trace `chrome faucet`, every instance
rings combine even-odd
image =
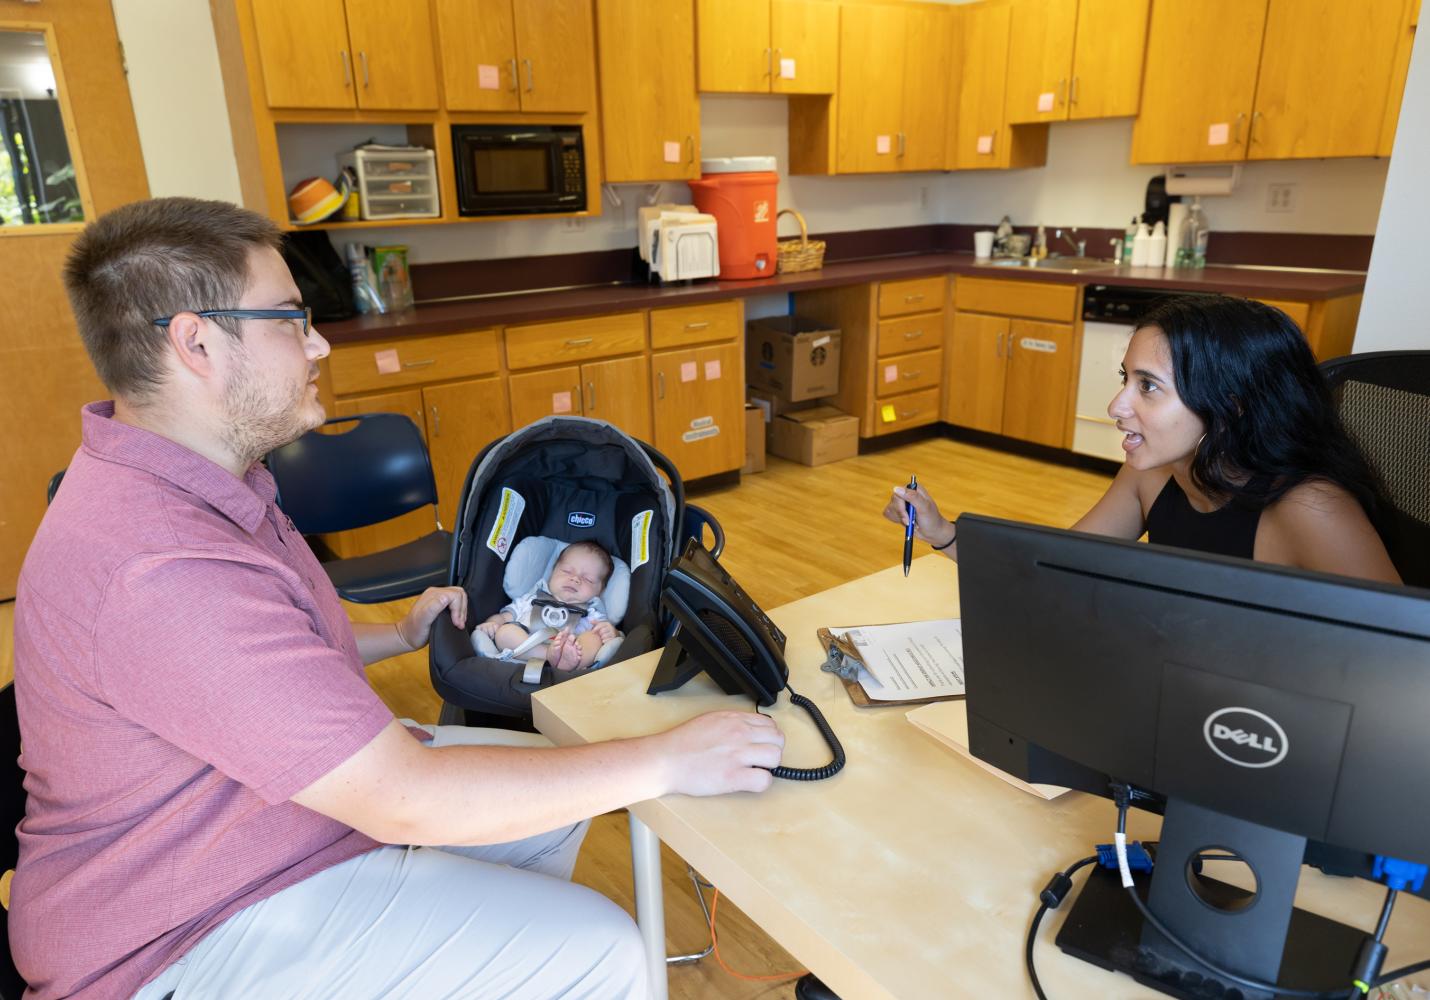
[[[1086,246],[1086,240],[1075,240],[1061,229],[1055,229],[1055,238],[1064,240],[1067,244],[1075,250],[1078,257],[1082,257],[1086,256],[1085,250]],[[1074,237],[1078,231],[1076,227],[1071,227],[1069,231]]]

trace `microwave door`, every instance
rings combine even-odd
[[[514,137],[512,141],[499,144],[475,144],[469,151],[473,192],[479,207],[494,209],[508,208],[523,211],[539,210],[557,195],[557,175],[551,143],[538,140],[523,142]]]

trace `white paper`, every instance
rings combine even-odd
[[[780,71],[779,75],[781,79],[796,79],[796,60],[792,58],[781,58],[780,63]]]
[[[991,134],[978,136],[977,140],[976,149],[977,154],[984,155],[992,154],[993,148],[993,142],[994,136]]]
[[[961,624],[958,618],[898,624],[865,626],[831,627],[831,632],[843,635],[858,651],[867,669],[860,671],[860,682],[871,700],[897,700],[957,696],[965,693]]]
[[[1208,132],[1207,145],[1212,146],[1216,146],[1227,145],[1229,141],[1229,123],[1215,123],[1208,126]]]
[[[1039,94],[1036,107],[1039,113],[1049,112],[1054,110],[1055,92],[1044,92]]]
[[[881,155],[888,154],[891,150],[891,136],[887,135],[878,135],[876,138],[876,154]]]

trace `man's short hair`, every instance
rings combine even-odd
[[[115,394],[140,403],[163,383],[166,331],[151,321],[180,312],[237,307],[249,279],[248,256],[254,248],[281,248],[282,232],[270,219],[226,202],[173,197],[136,202],[111,211],[87,226],[72,247],[64,271],[64,281],[83,342],[102,381]],[[242,329],[235,319],[214,319],[230,336],[239,337]]]
[[[560,558],[564,558],[569,553],[584,551],[594,554],[603,563],[604,569],[602,580],[603,584],[609,581],[614,569],[614,564],[611,554],[600,544],[591,540],[580,540],[569,544],[563,551]]]

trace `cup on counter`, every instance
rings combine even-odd
[[[974,236],[974,251],[976,259],[987,259],[991,257],[995,233],[991,231],[975,231]]]

